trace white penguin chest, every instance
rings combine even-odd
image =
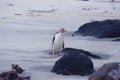
[[[55,35],[55,41],[54,41],[57,46],[62,46],[63,44],[63,40],[62,33],[59,33]]]

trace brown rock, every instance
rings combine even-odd
[[[16,70],[17,73],[23,73],[21,72],[26,71],[20,67],[19,66],[18,64],[13,64],[12,63],[11,68]]]
[[[101,67],[97,70],[99,71],[97,71],[93,74],[90,76],[88,80],[120,80],[120,77],[117,76],[120,76],[119,74],[120,72],[118,71],[120,68],[120,64],[119,66],[120,62],[115,62],[113,63],[109,63],[105,64]],[[111,73],[114,69],[115,70],[119,72],[117,75],[112,76]],[[114,79],[114,77],[117,77],[117,79]]]

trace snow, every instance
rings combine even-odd
[[[10,65],[13,64],[18,64],[26,70],[23,74],[24,75],[32,75],[31,80],[74,80],[87,80],[89,76],[82,76],[74,75],[68,76],[58,75],[54,73],[50,72],[54,64],[60,57],[54,57],[48,54],[49,52],[51,42],[52,38],[56,32],[58,30],[62,27],[64,27],[68,32],[64,34],[65,46],[66,47],[70,47],[82,49],[90,51],[103,57],[103,59],[102,60],[92,59],[93,62],[96,70],[105,63],[112,62],[118,62],[120,57],[120,42],[112,42],[111,39],[98,39],[90,37],[71,37],[72,33],[78,29],[79,27],[85,23],[97,20],[98,21],[108,19],[120,19],[120,4],[120,0],[115,0],[119,2],[117,2],[113,3],[108,0],[104,1],[105,0],[92,0],[88,1],[72,0],[0,0],[0,53],[0,72],[8,70],[10,70]]]

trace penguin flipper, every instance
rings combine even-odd
[[[55,35],[52,40],[53,43],[55,40]]]
[[[50,54],[53,54],[53,49],[54,51],[53,47],[54,47],[55,35],[52,40],[52,42],[50,47],[51,51],[50,49]]]
[[[62,46],[63,50],[65,46],[64,44],[64,40],[63,42]]]

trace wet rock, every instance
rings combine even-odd
[[[120,41],[120,38],[118,38],[111,41],[118,41],[116,42]]]
[[[99,38],[113,38],[120,37],[120,20],[106,20],[102,21],[96,21],[88,23],[85,24],[79,27],[78,31],[77,31],[72,35],[74,36],[75,35],[90,36],[91,36]]]
[[[88,80],[120,80],[120,62],[116,62],[112,63],[109,63],[105,64],[101,67],[97,70],[99,71],[97,71],[93,74],[90,76]]]
[[[101,57],[97,55],[93,54],[92,53],[81,49],[71,48],[64,48],[60,53],[64,55],[72,54],[75,55],[85,55],[89,57],[101,59]]]
[[[93,63],[91,60],[91,58],[90,60],[87,56],[83,55],[79,55],[70,54],[66,55],[65,55],[57,61],[53,67],[54,68],[50,71],[57,73],[57,74],[68,75],[82,75],[80,76],[88,75],[92,74],[94,72],[94,68]]]

